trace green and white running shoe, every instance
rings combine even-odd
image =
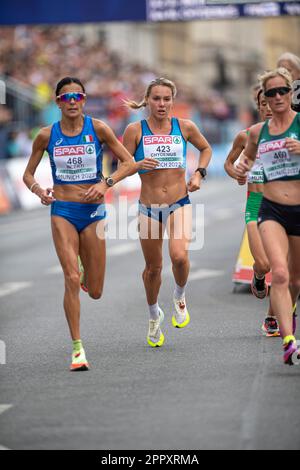
[[[85,352],[83,348],[82,348],[78,351],[73,351],[72,356],[72,362],[70,367],[70,371],[74,372],[83,371],[88,371],[89,369],[89,364],[86,358]]]

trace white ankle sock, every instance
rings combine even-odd
[[[185,287],[187,286],[182,287],[178,286],[179,285],[175,284],[174,296],[176,300],[180,300],[184,297],[185,293]]]
[[[159,307],[158,303],[157,303],[153,305],[149,305],[149,307],[150,319],[155,320],[157,320],[159,317]]]

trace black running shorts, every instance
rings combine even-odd
[[[292,236],[300,236],[300,205],[285,205],[274,202],[269,200],[264,197],[261,204],[259,214],[258,221],[258,225],[268,220],[272,220],[278,222],[286,231],[287,235]]]

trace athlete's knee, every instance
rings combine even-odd
[[[171,254],[171,259],[173,267],[180,268],[178,269],[182,268],[187,265],[189,261],[188,259],[188,255],[184,250],[183,252],[179,252]]]
[[[94,290],[89,290],[88,293],[91,298],[95,300],[97,300],[101,298],[103,293],[103,290],[101,289],[92,289]]]
[[[146,264],[145,269],[143,273],[143,278],[147,277],[151,280],[161,276],[162,268],[162,264]]]
[[[289,273],[287,268],[282,266],[277,267],[273,268],[272,273],[272,285],[283,286],[288,286],[289,282]]]
[[[80,275],[78,272],[75,271],[71,272],[65,273],[64,278],[65,276],[65,285],[67,289],[79,289],[80,287]]]

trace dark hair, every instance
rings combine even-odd
[[[59,96],[60,94],[60,90],[66,85],[68,85],[74,83],[80,85],[84,93],[85,93],[85,89],[84,86],[80,80],[80,79],[73,77],[66,77],[59,81],[58,85],[57,83],[56,92],[56,96]]]
[[[259,105],[260,107],[260,99],[263,92],[263,90],[261,87],[258,91],[256,99],[258,107]]]

